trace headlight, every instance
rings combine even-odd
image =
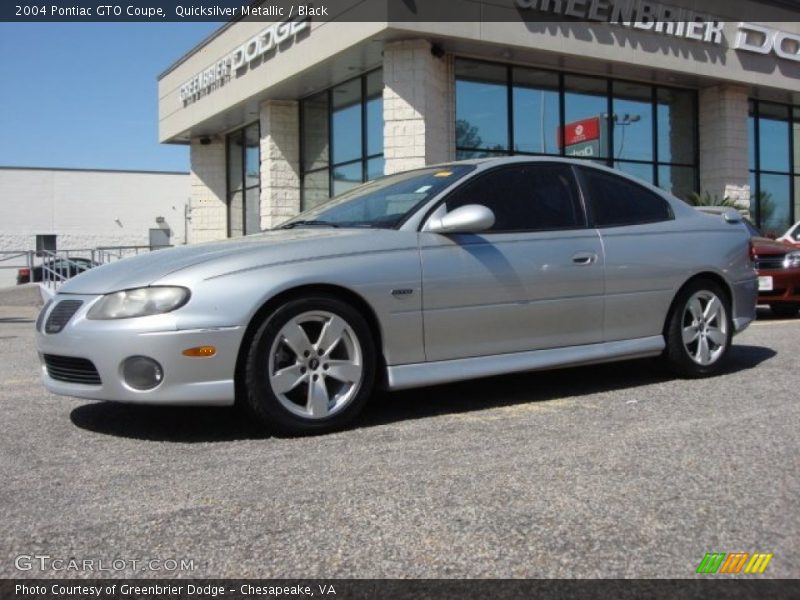
[[[800,251],[793,251],[786,254],[783,263],[783,268],[795,268],[800,267]]]
[[[139,317],[166,313],[174,310],[182,306],[188,301],[190,294],[188,289],[180,287],[155,286],[121,291],[106,295],[91,308],[87,315],[87,319],[103,320]]]

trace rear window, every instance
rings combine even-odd
[[[643,224],[670,220],[674,218],[670,205],[662,197],[627,179],[595,169],[580,167],[586,186],[589,206],[596,227],[606,227]]]

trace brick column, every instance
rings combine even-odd
[[[385,44],[383,64],[384,136],[385,170],[387,174],[453,159],[453,74],[451,57],[436,58],[431,52],[431,44],[423,39]]]
[[[268,100],[261,105],[260,116],[261,138],[261,229],[267,229],[277,225],[298,213],[300,209],[299,111],[297,101]]]
[[[708,192],[721,198],[727,196],[745,207],[749,206],[750,198],[748,163],[748,96],[746,87],[724,84],[705,88],[700,91],[699,100],[700,176],[701,192]]]
[[[193,139],[190,146],[191,173],[190,177],[191,219],[188,225],[188,243],[197,243],[211,241],[227,237],[226,178],[225,146],[224,141],[213,140],[207,144],[201,144],[199,139]]]

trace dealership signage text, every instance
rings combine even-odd
[[[649,0],[515,0],[519,8],[562,15],[569,18],[601,22],[716,45],[723,44],[725,22],[713,15]],[[761,25],[741,22],[737,26],[738,31],[733,46],[737,50],[761,54],[773,53],[783,59],[800,61],[800,35],[772,29]]]
[[[257,59],[267,60],[276,52],[284,49],[284,45],[293,41],[300,32],[308,29],[310,22],[308,16],[300,19],[271,24],[232,52],[188,80],[180,88],[180,100],[185,106],[195,101],[225,84],[234,74],[238,74],[246,69],[251,63]]]

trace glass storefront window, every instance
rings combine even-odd
[[[685,198],[697,190],[696,181],[696,168],[676,165],[666,165],[660,164],[657,168],[659,187],[667,191],[680,198]]]
[[[565,110],[564,147],[566,156],[591,158],[607,157],[610,138],[608,124],[608,80],[574,76],[565,76]]]
[[[331,134],[333,155],[332,159],[333,163],[337,164],[357,159],[361,156],[362,122],[362,114],[361,79],[355,79],[333,88],[332,93]]]
[[[559,154],[559,142],[557,134],[561,122],[560,111],[558,77],[556,73],[518,68],[513,69],[513,117],[514,153]]]
[[[697,150],[696,146],[697,134],[697,96],[693,91],[659,87],[656,94],[657,100],[656,108],[657,120],[656,136],[658,141],[657,148],[657,162],[662,163],[667,163],[687,165],[694,165],[697,161]],[[689,190],[695,189],[693,183]]]
[[[455,130],[457,159],[476,158],[508,154],[559,155],[586,159],[622,170],[682,197],[698,190],[697,123],[697,95],[695,91],[614,80],[466,59],[456,59],[456,109]]]
[[[245,173],[245,186],[248,190],[260,185],[260,134],[258,125],[254,125],[244,129],[245,153],[244,151]]]
[[[766,235],[777,237],[783,234],[791,225],[791,177],[786,175],[762,173],[760,177],[758,197],[759,205],[759,215],[760,225]]]
[[[243,191],[233,191],[229,196],[228,203],[228,217],[229,237],[239,237],[244,235],[244,217],[243,210],[244,206],[243,199]]]
[[[789,172],[789,114],[788,107],[766,103],[759,103],[759,129],[760,143],[758,148],[759,158],[759,171]]]
[[[345,82],[301,101],[301,210],[305,211],[363,182],[383,175],[383,89],[382,72],[378,70]]]
[[[751,219],[757,224],[766,236],[775,237],[782,235],[793,223],[797,217],[799,204],[797,180],[800,175],[797,156],[798,133],[800,133],[800,111],[796,108],[780,104],[751,100],[748,126],[751,197],[750,202]]]
[[[456,66],[456,147],[465,150],[486,150],[504,153],[508,151],[508,74],[505,66],[473,61],[457,61]]]
[[[228,134],[226,142],[227,188],[228,220],[228,237],[236,237],[260,231],[260,132],[258,122]]]
[[[652,101],[653,87],[616,81],[613,84],[612,119],[610,124],[613,128],[614,150],[614,156],[616,160],[635,160],[652,162],[654,160],[653,139],[654,135]],[[652,170],[647,180],[652,181]]]
[[[615,161],[614,168],[628,174],[638,178],[649,183],[654,183],[654,176],[653,165],[651,164],[637,162],[619,161]]]
[[[329,189],[330,185],[330,176],[328,168],[305,174],[302,185],[301,192],[303,200],[303,210],[312,208],[328,200],[330,197]]]
[[[330,161],[329,142],[329,113],[328,92],[324,92],[303,100],[301,107],[301,116],[303,123],[303,152],[302,161],[306,170],[312,170],[327,167]]]
[[[363,182],[362,169],[362,164],[359,162],[335,167],[333,173],[333,196],[337,196],[359,185]]]
[[[228,194],[237,191],[242,190],[244,186],[244,180],[242,172],[243,166],[243,143],[242,130],[239,130],[227,136],[227,170]]]
[[[383,83],[381,71],[376,71],[366,75],[366,137],[367,143],[366,154],[369,156],[382,156],[383,152],[383,131],[384,127],[383,114]],[[368,180],[374,178],[368,176]]]
[[[378,157],[369,159],[367,162],[367,181],[372,181],[370,180],[376,179],[384,175],[385,161],[382,155]]]

